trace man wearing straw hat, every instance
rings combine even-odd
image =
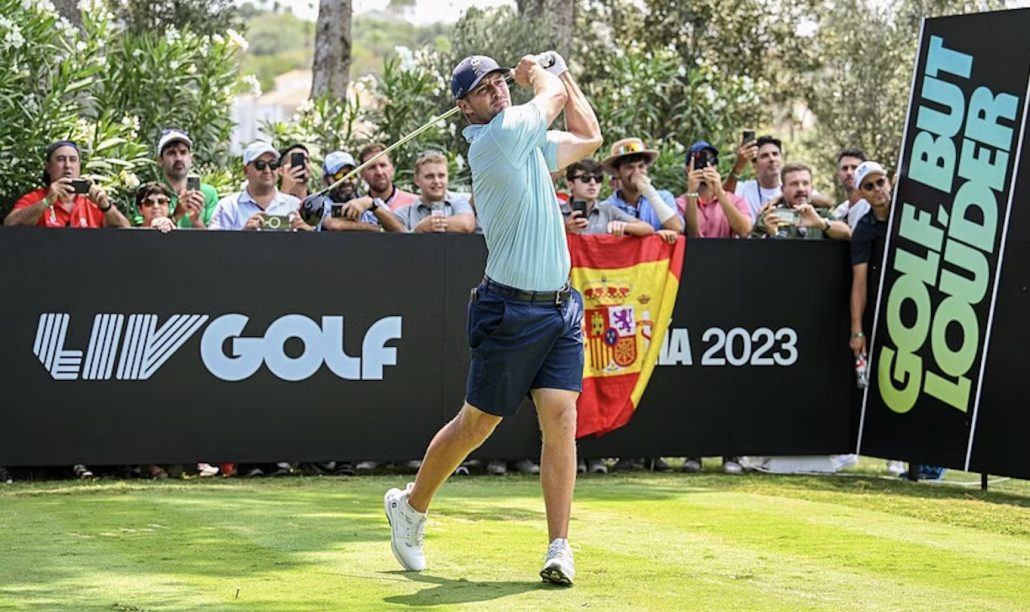
[[[684,232],[684,221],[676,212],[676,204],[673,194],[665,190],[657,190],[651,183],[648,173],[648,169],[658,156],[658,151],[647,149],[640,138],[631,137],[617,141],[612,146],[610,156],[602,162],[602,168],[608,173],[619,180],[620,187],[606,201],[632,216],[650,224],[664,239],[671,243],[677,239],[677,235]]]

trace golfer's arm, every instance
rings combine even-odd
[[[602,143],[602,137],[597,117],[589,102],[572,77],[570,71],[565,71],[560,78],[567,94],[567,101],[564,108],[567,132],[559,137],[557,155],[558,168],[561,169],[594,153]]]
[[[544,115],[547,127],[551,125],[564,108],[568,97],[565,86],[559,78],[537,65],[533,67],[530,76],[530,83],[534,90],[534,97],[529,103],[538,107]]]

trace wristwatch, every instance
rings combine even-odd
[[[373,201],[369,210],[374,211],[381,206],[386,206],[382,199],[376,197],[371,200]]]

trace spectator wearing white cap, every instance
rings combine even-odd
[[[218,191],[209,184],[198,182],[194,189],[190,189],[189,178],[193,165],[192,149],[193,143],[186,131],[175,128],[167,128],[161,131],[156,149],[159,171],[159,182],[170,188],[173,193],[169,203],[170,218],[180,228],[189,228],[204,229],[210,221],[218,202]],[[135,209],[132,220],[135,225],[143,224],[143,212]]]
[[[347,176],[356,166],[354,159],[350,154],[340,151],[334,151],[327,156],[323,166],[324,173],[323,180],[327,186],[340,181],[339,185],[329,192],[327,199],[328,213],[322,216],[321,230],[332,231],[384,231],[402,232],[406,231],[404,225],[391,211],[388,204],[381,198],[374,196],[362,196],[359,191],[357,176]]]
[[[872,328],[872,311],[866,309],[867,297],[878,288],[883,253],[890,211],[892,186],[884,168],[876,161],[865,161],[858,166],[854,174],[854,187],[861,192],[863,202],[867,203],[869,210],[856,224],[851,241],[851,259],[853,274],[850,305],[851,323],[849,346],[856,357],[866,352],[866,331]]]
[[[243,155],[244,173],[247,180],[246,187],[240,192],[229,195],[220,200],[212,216],[208,229],[241,230],[257,230],[274,224],[284,228],[303,223],[297,212],[300,202],[296,197],[282,193],[276,188],[279,152],[267,142],[257,141],[245,148]]]

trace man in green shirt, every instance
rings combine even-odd
[[[161,133],[157,146],[157,159],[159,171],[159,181],[169,187],[173,192],[169,206],[171,217],[179,228],[191,228],[204,229],[208,224],[219,199],[217,191],[211,185],[200,183],[199,189],[188,189],[188,177],[193,164],[192,151],[192,141],[186,132],[173,128],[165,128]],[[143,220],[138,211],[134,211],[133,222],[138,225]]]

